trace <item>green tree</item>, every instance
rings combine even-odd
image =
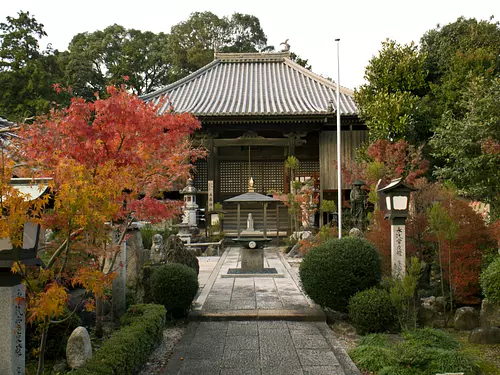
[[[50,47],[45,51],[40,51],[39,40],[47,35],[44,30],[44,25],[40,23],[28,12],[20,11],[17,17],[6,17],[6,22],[0,24],[0,114],[14,121],[23,121],[28,118],[45,113],[49,110],[53,101],[61,100],[61,97],[57,97],[52,85],[58,82],[62,74],[58,60],[59,51],[53,51]]]
[[[499,23],[485,20],[478,21],[474,18],[468,19],[461,17],[452,23],[429,31],[421,38],[421,52],[426,54],[425,69],[428,73],[427,79],[432,90],[430,104],[433,104],[438,115],[450,110],[456,115],[464,116],[467,110],[463,105],[463,99],[466,92],[463,88],[467,86],[478,77],[490,78],[497,75],[500,71],[500,30]]]
[[[95,92],[103,94],[107,85],[123,82],[124,77],[128,77],[129,83],[138,95],[148,93],[170,82],[170,69],[171,65],[167,57],[168,34],[160,33],[156,34],[148,31],[144,32],[133,29],[126,29],[122,26],[114,24],[101,31],[80,33],[74,36],[70,43],[68,53],[63,57],[66,77],[66,84],[72,87],[75,94],[88,99],[93,98]]]
[[[442,160],[442,165],[435,168],[434,173],[436,177],[452,182],[458,189],[459,193],[464,196],[490,203],[492,219],[500,217],[500,157],[500,76],[491,80],[480,78],[473,82],[469,88],[465,89],[464,98],[460,104],[466,110],[463,118],[448,111],[443,117],[441,125],[437,128],[430,142],[433,149],[434,156]]]
[[[391,40],[385,40],[378,55],[371,59],[365,71],[365,77],[367,84],[362,85],[355,93],[355,99],[359,106],[359,114],[369,128],[371,140],[382,139],[394,140],[403,139],[414,140],[420,138],[417,134],[422,132],[422,121],[420,121],[419,104],[423,96],[427,93],[428,89],[424,67],[425,59],[425,54],[420,53],[416,45],[401,45]]]
[[[267,39],[261,27],[260,22],[255,16],[234,13],[231,18],[225,17],[220,18],[209,11],[192,13],[188,20],[179,23],[173,26],[170,33],[169,54],[172,60],[175,79],[181,78],[201,68],[214,60],[214,51],[225,52],[256,52],[267,50]]]

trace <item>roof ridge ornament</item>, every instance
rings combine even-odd
[[[281,45],[285,45],[284,46],[281,52],[289,52],[290,50],[290,45],[288,43],[289,39],[287,39],[283,42],[279,44]]]

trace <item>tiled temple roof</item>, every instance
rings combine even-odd
[[[11,128],[15,128],[16,126],[16,124],[7,120],[7,119],[0,117],[0,130],[4,129],[5,130]],[[0,135],[3,136],[14,136],[14,134],[9,131],[5,132],[0,132]]]
[[[262,116],[285,115],[310,115],[332,113],[336,111],[336,84],[304,68],[291,60],[289,52],[280,53],[217,53],[213,62],[184,78],[163,88],[142,97],[147,102],[151,101],[156,104],[163,98],[165,102],[160,112],[168,110],[170,105],[179,113],[188,112],[198,116],[239,116],[258,115]],[[352,91],[342,87],[340,87],[340,110],[342,115],[357,115],[357,110]]]

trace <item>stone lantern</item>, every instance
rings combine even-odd
[[[190,177],[187,181],[186,187],[180,191],[184,198],[184,212],[183,223],[187,224],[191,227],[197,227],[197,214],[198,206],[196,202],[196,195],[198,191],[194,186],[193,181]]]
[[[25,292],[24,287],[21,283],[21,276],[11,272],[12,266],[17,263],[32,266],[39,266],[43,264],[37,256],[40,234],[40,225],[27,220],[23,226],[23,240],[21,246],[13,246],[9,238],[0,238],[0,334],[3,338],[0,342],[0,374],[10,375],[25,374],[25,353],[26,349],[25,340]],[[12,186],[23,194],[25,201],[31,202],[39,198],[48,191],[48,183],[50,179],[32,179],[16,178],[11,180]]]
[[[406,260],[405,247],[405,221],[409,214],[409,209],[410,195],[412,191],[418,190],[405,184],[402,178],[392,180],[390,184],[378,191],[384,194],[387,212],[385,217],[391,219],[391,265],[393,277],[402,278],[405,273],[405,264]]]

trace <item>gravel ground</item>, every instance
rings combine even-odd
[[[174,326],[170,326],[165,329],[163,333],[163,340],[151,355],[146,363],[139,373],[139,375],[159,375],[164,373],[166,366],[175,347],[181,338],[188,323],[182,323]]]

